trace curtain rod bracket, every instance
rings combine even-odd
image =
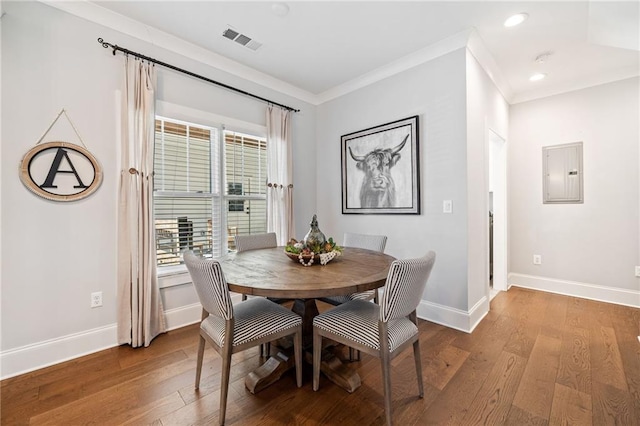
[[[96,40],[101,44],[103,48],[113,48],[112,54],[115,56],[117,51],[121,51],[126,55],[130,54],[140,59],[149,61],[151,63],[161,65],[165,67],[188,75],[205,81],[225,88],[232,91],[263,101],[270,105],[275,105],[296,113],[301,111],[300,110],[270,100],[234,87],[208,78],[169,64],[129,50],[107,42],[100,38]]]

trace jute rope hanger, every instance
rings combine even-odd
[[[64,108],[63,107],[56,117],[38,140],[35,145],[40,144],[58,120],[62,114],[64,114],[71,126],[83,147],[87,150],[87,148],[82,139],[78,131]]]

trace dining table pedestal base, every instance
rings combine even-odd
[[[270,356],[264,364],[248,374],[245,380],[245,385],[252,394],[259,392],[280,379],[285,372],[295,367],[293,346],[290,339],[281,339],[272,343],[272,348],[278,351],[275,355]],[[361,385],[360,377],[356,371],[345,364],[336,354],[333,345],[322,349],[321,366],[321,372],[333,383],[351,393]],[[315,299],[296,299],[291,310],[301,316],[303,320],[303,358],[308,363],[312,365],[313,319],[319,313],[317,307]]]
[[[354,392],[361,384],[361,380],[359,374],[351,368],[346,365],[332,350],[334,347],[331,346],[322,350],[321,357],[320,371],[333,383],[350,393]],[[313,363],[313,357],[311,352],[305,352],[305,361],[311,364]]]
[[[293,348],[291,349],[280,351],[275,355],[268,358],[266,362],[259,367],[248,374],[245,379],[245,387],[253,394],[255,394],[266,388],[280,379],[285,372],[295,367]]]
[[[359,293],[380,288],[385,284],[390,267],[395,258],[377,251],[354,247],[345,247],[341,255],[337,257],[329,264],[304,267],[297,261],[292,261],[285,252],[285,247],[279,246],[230,253],[219,259],[230,291],[250,296],[294,300],[292,310],[301,316],[302,320],[303,347],[305,363],[309,360],[309,354],[313,349],[313,318],[319,314],[316,299],[326,297]],[[271,354],[275,354],[246,378],[245,382],[248,389],[253,393],[257,392],[276,381],[289,369],[294,367],[293,348],[289,349],[279,343],[272,343]],[[348,358],[343,356],[344,347],[331,348],[323,348],[321,367],[324,376],[347,391],[352,392],[360,386],[360,378],[354,368],[343,362]]]

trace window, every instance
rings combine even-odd
[[[244,211],[244,200],[228,200],[228,212],[240,212]],[[242,188],[242,183],[232,182],[228,182],[228,195],[243,195]]]
[[[225,174],[228,207],[227,220],[227,226],[229,237],[228,245],[230,249],[235,249],[233,235],[242,235],[266,232],[266,184],[267,180],[266,171],[266,139],[240,133],[224,131],[225,146],[224,150]]]
[[[260,137],[233,132],[220,128],[204,126],[158,117],[155,125],[156,135],[154,158],[154,214],[156,233],[156,248],[158,265],[172,265],[181,263],[180,251],[191,249],[202,255],[216,257],[234,248],[233,235],[266,232],[266,140]]]

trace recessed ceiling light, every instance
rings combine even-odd
[[[527,13],[522,12],[514,15],[510,17],[504,22],[504,26],[507,27],[512,27],[520,24],[525,21],[528,17]]]
[[[546,76],[546,74],[542,73],[535,73],[537,74],[533,74],[529,79],[531,81],[538,81],[544,79]]]

